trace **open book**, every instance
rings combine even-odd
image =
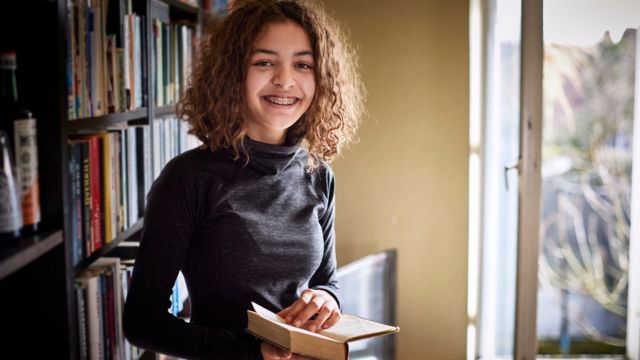
[[[348,314],[343,314],[337,324],[328,329],[321,330],[316,333],[287,324],[281,317],[257,304],[252,303],[255,311],[248,310],[248,326],[247,331],[257,337],[272,344],[289,350],[295,353],[319,359],[334,360],[348,359],[348,342],[399,332],[399,327],[389,326]]]

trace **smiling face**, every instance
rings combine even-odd
[[[267,24],[260,35],[254,41],[247,65],[247,72],[245,84],[245,96],[246,100],[245,115],[247,122],[247,134],[251,139],[272,144],[281,144],[285,141],[287,129],[295,123],[309,107],[314,97],[316,86],[314,68],[314,58],[310,40],[308,35],[302,27],[293,21],[287,21]]]

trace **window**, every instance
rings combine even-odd
[[[640,117],[640,64],[639,38],[637,29],[640,24],[640,3],[632,0],[549,0],[544,3],[543,22],[544,44],[532,55],[543,57],[544,79],[533,79],[542,83],[543,96],[539,105],[543,110],[542,119],[534,119],[534,127],[541,124],[542,171],[540,184],[522,182],[522,154],[532,150],[527,142],[521,140],[521,89],[529,90],[523,66],[520,56],[523,39],[543,42],[539,35],[521,33],[521,20],[542,15],[521,8],[519,2],[503,0],[473,0],[471,4],[471,104],[469,300],[469,358],[513,358],[515,354],[530,354],[517,339],[536,345],[538,355],[623,357],[638,359],[640,343],[640,266],[628,259],[640,257],[640,227],[630,220],[640,216],[640,146],[633,148],[634,139],[640,144],[640,130],[633,126]],[[521,210],[539,211],[539,252],[520,253],[520,262],[538,263],[538,282],[518,280],[517,273],[525,268],[518,261],[518,215]],[[516,315],[537,312],[535,335],[522,328],[516,338]],[[521,200],[521,195],[540,192],[540,205]]]

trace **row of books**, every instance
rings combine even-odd
[[[132,270],[133,269],[122,265],[119,258],[105,257],[97,260],[86,270],[77,275],[75,282],[75,293],[77,305],[78,349],[79,359],[85,360],[103,359],[107,360],[116,359],[130,360],[139,358],[141,350],[128,343],[125,339],[122,324],[122,316]]]
[[[146,195],[152,183],[150,133],[149,126],[137,126],[125,129],[89,135],[71,137],[69,141],[69,180],[71,199],[71,239],[73,246],[73,256],[74,264],[87,257],[104,245],[112,241],[116,236],[136,223],[139,219],[145,206]]]
[[[152,46],[153,56],[153,65],[155,69],[152,72],[152,85],[154,89],[154,99],[156,106],[163,106],[177,103],[182,93],[186,87],[186,83],[189,75],[193,58],[195,33],[193,27],[183,24],[170,24],[164,23],[157,19],[153,19],[153,42]]]
[[[107,34],[107,29],[119,28],[119,24],[108,24],[108,15],[111,10],[108,0],[67,0],[67,65],[68,115],[69,119],[85,118],[103,115],[109,113],[131,110],[144,106],[144,56],[143,52],[145,39],[144,17],[131,13],[125,14],[122,20],[122,40],[118,34]]]
[[[153,147],[153,170],[154,178],[158,176],[166,163],[176,156],[183,152],[199,146],[202,144],[195,136],[188,134],[188,124],[180,120],[175,116],[168,116],[155,119],[153,123],[153,136],[154,140]]]
[[[71,230],[70,239],[72,243],[74,265],[113,240],[121,233],[137,223],[143,214],[147,196],[152,184],[168,161],[179,154],[201,144],[197,138],[187,133],[188,124],[173,115],[153,120],[152,126],[143,125],[88,135],[74,136],[69,139],[69,179]],[[154,140],[151,147],[151,136]]]

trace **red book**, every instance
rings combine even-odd
[[[89,141],[89,162],[90,184],[91,210],[91,230],[92,252],[94,252],[100,248],[103,242],[102,235],[101,194],[101,184],[100,141],[99,136],[93,135],[89,136],[80,136],[73,139],[84,140]]]

